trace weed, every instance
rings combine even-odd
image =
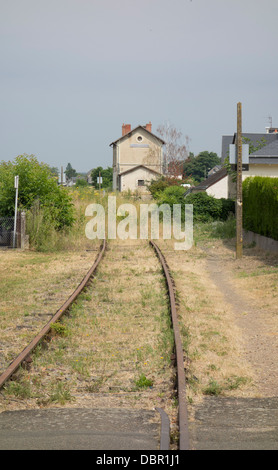
[[[6,391],[9,395],[13,395],[19,398],[31,398],[32,394],[31,392],[31,388],[29,383],[11,382],[4,387]]]
[[[220,395],[223,391],[223,387],[216,382],[217,381],[211,380],[208,385],[208,386],[203,389],[204,396],[205,395],[211,395],[216,396]]]
[[[246,384],[251,381],[250,380],[249,378],[245,377],[233,376],[235,377],[229,378],[226,381],[227,387],[226,385],[227,390],[235,390],[239,388],[241,386]]]
[[[59,381],[58,383],[55,383],[55,387],[50,396],[49,399],[50,402],[54,402],[59,403],[63,405],[64,404],[72,399],[70,392],[67,387],[64,383]]]
[[[51,325],[51,330],[55,332],[57,335],[62,336],[64,337],[69,335],[69,331],[66,326],[58,321],[58,322],[55,323]]]
[[[141,374],[138,380],[135,381],[135,385],[137,389],[145,389],[153,386],[153,381],[149,379],[148,380],[144,374]]]

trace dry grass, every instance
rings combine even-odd
[[[176,432],[177,411],[174,384],[174,371],[171,359],[173,347],[173,336],[169,319],[169,307],[164,277],[159,263],[153,251],[146,242],[136,241],[122,242],[114,241],[105,255],[91,286],[72,309],[68,317],[64,317],[43,354],[38,350],[33,359],[32,368],[28,371],[20,370],[16,389],[12,383],[7,387],[1,409],[60,406],[64,404],[71,407],[120,407],[152,409],[157,406],[165,408],[171,419],[172,431]]]
[[[188,387],[187,391],[189,402],[196,402],[205,394],[216,394],[234,395],[252,393],[252,370],[248,364],[241,355],[242,349],[242,332],[236,324],[234,315],[230,305],[225,300],[221,292],[214,283],[208,272],[206,261],[206,253],[200,248],[195,246],[189,251],[178,252],[173,250],[173,241],[164,242],[160,242],[160,248],[164,251],[175,281],[179,302],[178,310],[180,325],[186,359],[185,364],[187,371]]]
[[[34,336],[58,309],[75,289],[91,266],[95,258],[96,252],[67,252],[46,254],[28,251],[23,252],[7,250],[0,252],[0,277],[1,289],[0,312],[1,345],[0,368],[1,372],[31,340]]]

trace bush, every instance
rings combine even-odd
[[[249,230],[264,236],[278,240],[278,178],[262,177],[248,177],[243,183],[243,225],[246,230]]]
[[[19,175],[18,204],[19,209],[30,210],[36,205],[40,205],[44,210],[44,219],[57,230],[60,230],[65,227],[70,227],[74,221],[74,210],[70,195],[65,188],[59,187],[57,183],[57,178],[53,175],[49,166],[43,163],[39,163],[35,156],[31,155],[22,155],[15,158],[13,162],[6,162],[2,161],[0,164],[0,216],[13,216],[15,208],[15,200],[14,177]]]
[[[173,185],[173,184],[177,184],[175,180],[171,180],[162,176],[161,178],[154,180],[152,180],[150,184],[147,187],[151,194],[154,199],[158,199],[164,191],[167,188]]]
[[[220,218],[224,221],[227,220],[230,216],[235,214],[235,201],[231,199],[220,198],[222,199],[220,199],[222,206],[221,214]]]
[[[212,220],[222,219],[222,204],[221,200],[209,195],[205,192],[198,192],[200,193],[190,194],[185,198],[185,204],[193,204],[193,216],[195,221],[200,222],[208,222]]]
[[[158,203],[161,204],[169,204],[172,208],[173,204],[185,204],[185,199],[184,195],[185,191],[184,187],[178,186],[170,186],[165,188],[164,191],[159,194]]]

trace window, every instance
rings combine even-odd
[[[138,180],[138,186],[144,186],[144,180]]]
[[[142,142],[143,138],[140,134],[137,138],[138,143],[139,142]]]

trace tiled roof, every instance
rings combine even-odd
[[[221,169],[212,175],[208,178],[203,181],[198,185],[196,187],[192,188],[193,191],[197,189],[198,190],[204,190],[211,186],[222,179],[223,178],[228,174],[226,168],[221,168]]]

